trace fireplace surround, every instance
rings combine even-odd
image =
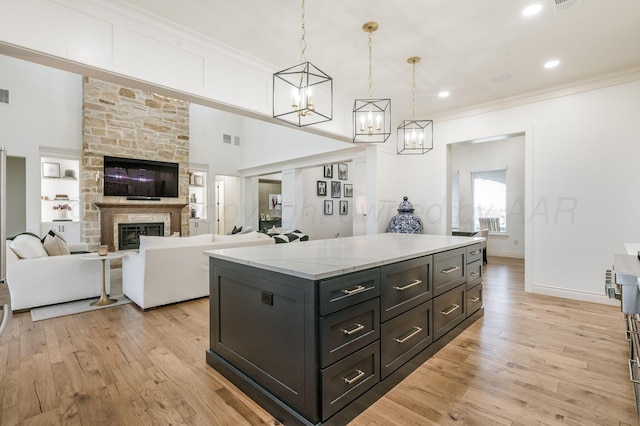
[[[169,213],[170,233],[181,232],[181,222],[183,209],[188,205],[185,203],[110,203],[100,202],[94,204],[100,211],[100,243],[108,246],[110,251],[115,251],[114,230],[114,216],[120,214],[157,213]]]

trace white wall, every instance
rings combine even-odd
[[[21,49],[26,49],[33,60],[56,65],[67,70],[104,79],[104,72],[116,74],[123,79],[131,79],[157,86],[159,93],[191,101],[199,98],[221,109],[245,111],[249,114],[270,118],[272,106],[271,95],[272,75],[281,69],[219,43],[169,23],[152,18],[144,12],[122,1],[108,0],[96,0],[88,2],[68,0],[31,0],[2,2],[3,23],[0,27],[0,53],[25,54]],[[342,100],[336,95],[333,106],[336,119],[316,127],[335,134],[350,134],[351,100]]]
[[[82,147],[82,80],[80,76],[0,55],[0,88],[9,90],[9,104],[0,104],[0,145],[7,147],[8,155],[26,157],[26,191],[28,195],[26,201],[26,230],[39,235],[41,214],[40,199],[40,186],[41,168],[39,147],[43,146],[57,150],[81,151]]]
[[[325,178],[323,167],[318,166],[301,169],[299,176],[302,184],[301,205],[297,208],[301,210],[298,229],[310,236],[312,240],[331,238],[353,236],[353,223],[354,197],[348,198],[344,197],[344,184],[354,184],[351,178],[352,168],[352,163],[348,161],[347,165],[349,172],[349,180],[337,180],[337,164],[334,164],[334,178]],[[341,182],[341,198],[331,198],[331,181]],[[317,180],[326,182],[327,196],[318,196],[316,189]],[[324,200],[333,201],[333,215],[324,215]],[[348,208],[346,215],[340,215],[339,209],[340,201],[346,201]]]
[[[441,148],[446,144],[495,135],[525,132],[525,250],[526,286],[528,290],[579,299],[604,302],[602,272],[611,266],[614,253],[623,253],[623,242],[640,242],[640,227],[637,220],[640,209],[637,184],[640,173],[638,162],[640,151],[636,125],[640,110],[640,81],[628,83],[486,113],[479,113],[438,123],[435,129],[442,164],[446,164],[446,151]],[[446,192],[446,173],[442,173],[434,185],[439,186],[442,194]],[[422,170],[414,170],[418,176]]]
[[[456,143],[451,145],[451,165],[450,172],[459,171],[460,203],[460,228],[472,229],[472,203],[471,172],[483,170],[507,169],[507,191],[506,195],[507,211],[507,235],[491,235],[486,249],[490,255],[523,258],[524,254],[524,179],[525,163],[524,136],[518,136],[502,140],[480,143]]]

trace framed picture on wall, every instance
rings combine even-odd
[[[341,180],[348,180],[348,165],[345,163],[339,163],[338,166],[338,179]]]
[[[348,198],[352,198],[353,196],[353,185],[351,184],[345,184],[343,185],[344,197]]]
[[[333,178],[333,166],[332,164],[330,165],[325,165],[324,168],[324,177],[327,178]]]
[[[342,215],[347,215],[348,213],[348,203],[346,200],[343,200],[339,201],[339,214]]]
[[[334,198],[341,198],[341,182],[337,181],[331,181],[331,197]]]
[[[317,181],[317,196],[326,196],[327,194],[327,190],[326,185],[327,185],[326,181]]]
[[[60,178],[60,163],[46,162],[42,162],[42,176],[45,178]]]
[[[333,215],[333,200],[325,200],[324,203],[324,214],[327,215]]]

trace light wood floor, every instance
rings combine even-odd
[[[469,328],[353,421],[351,425],[532,425],[536,424],[605,425],[637,424],[627,364],[628,346],[624,338],[624,324],[619,308],[523,293],[523,263],[518,260],[490,258],[485,270],[485,316]],[[132,304],[33,323],[28,313],[15,314],[10,330],[0,337],[0,425],[161,425],[178,424],[203,425],[278,424],[272,417],[231,385],[205,362],[205,351],[208,347],[208,298],[142,312]]]

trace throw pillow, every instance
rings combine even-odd
[[[50,230],[44,238],[42,242],[44,248],[49,256],[68,255],[70,254],[70,250],[68,245],[66,241],[58,234],[54,231]]]
[[[13,263],[19,260],[19,258],[13,250],[11,249],[10,245],[12,241],[10,240],[6,240],[5,244],[6,250],[6,259],[7,265],[11,263]]]
[[[238,228],[235,225],[231,233],[233,234],[231,235],[239,233],[242,231],[242,226]]]
[[[15,253],[19,257],[23,259],[29,259],[49,256],[44,248],[40,239],[34,235],[21,234],[14,238],[10,245],[10,247]]]

